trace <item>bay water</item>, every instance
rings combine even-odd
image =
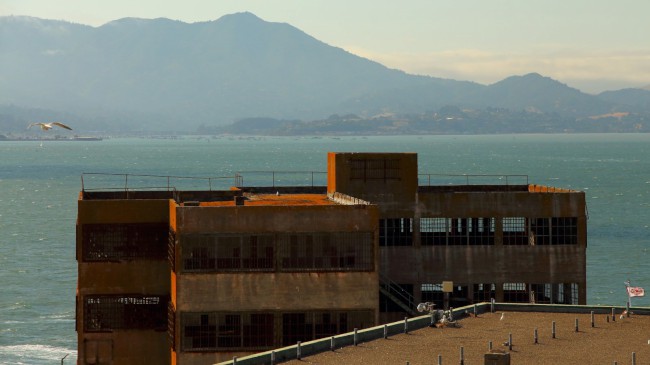
[[[293,184],[280,173],[272,179],[253,171],[307,171],[326,172],[327,151],[376,152],[417,152],[420,174],[460,174],[527,175],[530,183],[585,191],[589,215],[587,259],[588,305],[624,305],[627,299],[624,282],[629,279],[633,285],[650,289],[650,134],[568,134],[560,135],[402,136],[342,137],[229,137],[161,139],[127,138],[106,139],[102,141],[0,141],[0,323],[0,364],[55,364],[76,362],[75,301],[76,278],[75,239],[76,204],[82,182],[80,174],[92,172],[130,174],[211,177],[230,177],[242,171],[245,184],[275,185]],[[98,181],[94,175],[84,175],[86,189],[123,186],[124,175],[118,175],[111,181]],[[226,188],[235,182],[230,178],[209,180],[213,188]],[[650,297],[633,298],[632,306],[650,306]],[[317,174],[315,185],[325,185],[324,174]],[[307,185],[314,174],[298,174]],[[130,177],[129,187],[137,184],[137,178]]]

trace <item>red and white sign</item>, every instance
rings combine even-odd
[[[642,297],[646,294],[644,294],[644,289],[640,287],[627,287],[627,289],[629,297]]]

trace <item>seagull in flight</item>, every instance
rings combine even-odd
[[[39,122],[37,123],[33,123],[29,124],[28,129],[32,127],[33,126],[39,126],[42,130],[47,131],[53,128],[53,126],[57,126],[65,129],[72,130],[70,127],[62,123],[58,122],[54,122],[48,123]]]

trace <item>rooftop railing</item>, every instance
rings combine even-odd
[[[147,190],[170,191],[194,189],[203,190],[227,189],[233,185],[237,186],[240,176],[204,177],[177,176],[169,175],[129,174],[103,173],[84,173],[81,174],[81,185],[82,191],[138,191]]]
[[[528,175],[498,174],[418,174],[418,185],[421,186],[448,185],[528,185],[529,183]]]

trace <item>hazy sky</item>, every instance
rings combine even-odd
[[[188,23],[215,20],[226,14],[248,11],[267,21],[287,23],[326,43],[409,73],[473,81],[489,85],[508,76],[536,72],[588,92],[650,85],[650,0],[423,0],[185,0],[181,1],[149,0],[0,0],[0,15],[26,15],[49,19],[55,19],[96,26],[124,17],[154,18],[163,17],[183,21]]]

